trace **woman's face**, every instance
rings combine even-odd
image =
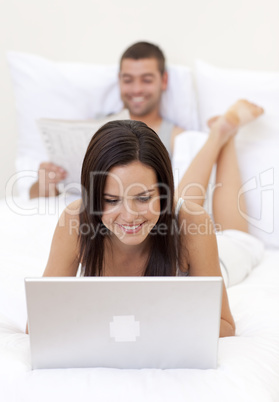
[[[156,174],[153,169],[145,165],[138,161],[135,161],[127,165],[117,166],[111,169],[108,175],[105,186],[103,197],[103,209],[102,222],[124,245],[139,245],[146,239],[151,230],[158,221],[160,214],[160,195],[157,183]]]

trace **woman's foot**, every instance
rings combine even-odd
[[[231,106],[225,114],[226,119],[232,124],[234,125],[235,129],[237,129],[254,120],[264,113],[264,109],[261,107],[246,100],[242,99],[238,100],[235,104]]]
[[[223,146],[228,140],[234,136],[239,128],[251,122],[264,113],[264,109],[246,100],[241,99],[231,106],[225,114],[220,116],[215,116],[208,120],[208,125],[211,130],[211,134],[219,137],[220,145]]]

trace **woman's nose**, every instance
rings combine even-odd
[[[127,222],[132,222],[138,217],[139,213],[136,207],[132,201],[126,201],[122,203],[124,204],[123,205],[121,213],[123,219]]]

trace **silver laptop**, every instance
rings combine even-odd
[[[216,368],[219,335],[222,289],[222,279],[217,277],[113,277],[59,278],[26,278],[25,282],[30,340],[32,369],[51,368],[70,368],[103,367],[133,369],[150,368],[168,369],[173,368],[197,368],[201,369]]]

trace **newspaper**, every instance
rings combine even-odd
[[[78,194],[80,193],[80,181],[81,169],[85,152],[92,137],[99,128],[104,124],[113,120],[122,120],[130,118],[129,113],[126,109],[117,114],[110,115],[105,118],[94,120],[85,120],[81,121],[77,120],[39,119],[37,122],[41,135],[49,157],[49,161],[64,168],[67,172],[67,177],[59,184],[58,188],[60,192],[64,192]]]

